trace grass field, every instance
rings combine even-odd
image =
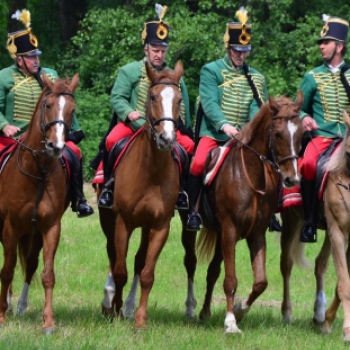
[[[248,349],[252,350],[273,349],[341,349],[345,346],[342,341],[342,310],[340,310],[334,325],[332,334],[327,336],[319,333],[312,323],[313,303],[315,291],[315,283],[312,270],[294,270],[292,278],[293,324],[283,325],[280,309],[282,294],[282,280],[279,270],[279,242],[275,233],[268,233],[268,248],[267,267],[269,286],[262,296],[258,299],[247,316],[239,325],[243,335],[225,336],[224,331],[225,302],[222,287],[222,274],[215,290],[212,319],[204,323],[198,320],[188,321],[183,317],[187,283],[183,262],[183,251],[180,239],[180,222],[177,216],[172,221],[170,237],[158,261],[154,286],[150,296],[148,314],[148,330],[136,333],[133,329],[133,322],[128,320],[116,320],[111,323],[101,315],[101,304],[108,263],[105,248],[105,240],[99,225],[97,209],[92,217],[78,220],[69,209],[64,216],[61,239],[55,262],[56,284],[54,291],[54,302],[56,329],[52,336],[43,336],[41,328],[41,316],[44,296],[40,278],[42,264],[38,269],[37,282],[33,284],[30,295],[30,304],[26,315],[21,317],[12,314],[8,316],[6,325],[0,329],[0,349],[65,349],[164,349],[168,350],[193,349],[209,350],[214,349]],[[239,284],[237,293],[238,297],[246,297],[251,290],[252,278],[248,252],[244,240],[237,245],[237,269]],[[206,266],[198,265],[195,290],[198,303],[196,313],[198,315],[204,299]],[[132,279],[132,263],[139,239],[139,230],[133,233],[128,259],[129,277],[127,292]],[[326,292],[329,302],[332,298],[336,279],[332,262],[326,276]],[[23,283],[21,272],[17,268],[15,278],[13,303],[16,303]],[[320,231],[318,244],[307,245],[307,254],[312,261],[320,248],[324,233]],[[94,194],[88,185],[87,190],[90,201],[96,209]]]

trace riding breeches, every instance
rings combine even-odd
[[[203,176],[204,169],[207,157],[210,150],[218,146],[218,142],[214,139],[207,137],[202,137],[199,142],[194,156],[190,167],[190,174],[197,176]]]
[[[123,122],[119,122],[112,130],[109,134],[106,139],[106,148],[108,153],[116,143],[123,138],[132,136],[136,132],[132,128]],[[188,136],[183,134],[182,135],[178,129],[176,132],[177,142],[186,150],[187,154],[192,155],[194,151],[195,146],[193,140]]]
[[[306,148],[303,156],[299,160],[299,165],[298,163],[300,173],[305,180],[311,180],[315,179],[317,162],[320,155],[329,147],[333,140],[334,139],[319,136],[312,139],[308,144]]]

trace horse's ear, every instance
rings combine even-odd
[[[70,84],[71,91],[74,92],[77,87],[78,86],[80,81],[79,75],[77,72],[73,77]]]
[[[300,110],[302,106],[304,99],[302,90],[299,90],[297,96],[295,103],[296,107],[297,105],[298,110]]]
[[[179,60],[178,60],[175,66],[174,73],[174,75],[177,81],[181,81],[180,80],[182,76],[184,71],[183,68],[182,62]]]
[[[277,115],[280,109],[280,107],[276,101],[273,97],[269,96],[269,107],[271,108],[269,108],[272,113],[272,115]]]
[[[45,73],[44,71],[42,75],[42,80],[47,89],[52,90],[53,82],[49,79]]]
[[[155,80],[155,75],[156,77],[155,73],[148,63],[149,62],[145,62],[146,73],[148,78],[151,82],[154,82]]]
[[[350,118],[347,112],[344,110],[343,113],[343,117],[344,123],[348,126],[346,127],[350,128]]]

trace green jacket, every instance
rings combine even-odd
[[[206,136],[214,139],[218,141],[227,141],[228,137],[220,130],[224,124],[228,123],[240,129],[253,118],[259,109],[259,105],[253,97],[253,93],[242,68],[234,68],[227,55],[223,58],[209,63],[202,67],[200,74],[199,95],[200,100],[204,113],[201,121],[199,135],[201,137]],[[263,75],[253,68],[249,67],[249,72],[256,87],[260,98],[263,103],[267,101],[268,97],[266,82]]]
[[[20,135],[27,130],[30,121],[34,112],[37,102],[42,90],[38,82],[34,76],[27,76],[15,65],[0,70],[0,131],[8,124],[14,125],[20,128],[21,132],[16,135],[16,137]],[[55,70],[47,68],[41,68],[40,75],[44,72],[53,82],[58,76]],[[72,127],[72,132],[80,129],[77,118],[74,115]]]
[[[111,104],[119,119],[125,122],[129,113],[136,110],[142,115],[145,116],[145,106],[147,98],[147,94],[150,83],[146,75],[145,60],[130,63],[120,68],[118,75],[111,93]],[[181,112],[182,119],[186,126],[191,127],[191,120],[189,106],[189,101],[188,92],[184,81],[181,77],[180,86],[182,95]],[[142,119],[138,119],[137,121],[128,123],[134,131],[138,130],[146,121]],[[170,69],[165,67],[162,69]]]
[[[346,128],[343,121],[343,111],[346,110],[350,115],[350,103],[344,87],[340,79],[340,70],[333,74],[327,65],[323,64],[305,74],[300,87],[304,96],[304,102],[302,108],[301,119],[308,115],[312,117],[316,122],[321,130],[312,131],[312,135],[316,136],[333,137],[337,134],[341,136],[344,134]],[[350,82],[350,69],[345,74],[347,81]]]

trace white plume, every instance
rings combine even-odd
[[[163,10],[163,6],[159,4],[156,3],[155,5],[155,9],[158,15],[158,16],[160,20],[162,15]]]
[[[326,14],[323,14],[322,16],[322,20],[325,22],[327,22],[330,18],[330,16]]]

